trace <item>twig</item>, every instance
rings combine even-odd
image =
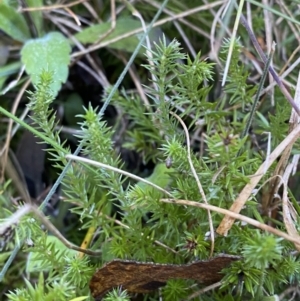
[[[202,198],[205,203],[208,204],[206,196],[200,181],[198,177],[191,158],[190,142],[189,133],[187,128],[185,124],[180,117],[176,114],[172,112],[169,113],[174,116],[181,124],[184,130],[186,136],[187,152],[187,157],[190,167],[190,168],[198,186],[199,191]],[[207,210],[210,230],[211,240],[211,248],[210,257],[212,257],[214,249],[214,229],[211,214],[209,210]]]
[[[33,212],[36,217],[38,217],[48,230],[62,242],[67,248],[75,250],[79,252],[82,252],[88,255],[95,256],[101,256],[103,251],[99,251],[99,252],[81,248],[73,244],[66,239],[56,228],[44,215],[38,208],[33,205],[27,204],[24,205],[10,217],[5,223],[1,224],[0,225],[0,235],[1,235],[5,232],[7,228],[18,222],[22,217],[30,212]]]
[[[294,243],[300,244],[300,240],[288,234],[277,229],[262,223],[258,221],[248,217],[231,211],[226,209],[220,208],[216,206],[211,205],[188,200],[163,199],[160,199],[161,202],[179,205],[192,206],[220,213],[227,216],[230,216],[231,219],[237,219],[245,222],[258,228],[283,238]]]

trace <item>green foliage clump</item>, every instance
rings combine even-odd
[[[93,300],[89,293],[88,282],[94,271],[106,261],[115,258],[182,264],[198,259],[208,259],[211,243],[207,234],[209,227],[207,211],[192,207],[164,203],[161,199],[166,197],[203,202],[202,196],[191,169],[192,163],[210,204],[224,208],[228,208],[262,162],[261,156],[250,150],[246,136],[242,140],[239,135],[247,117],[243,110],[224,111],[233,104],[246,109],[250,107],[256,88],[247,83],[248,72],[239,62],[240,46],[235,44],[232,61],[234,66],[229,70],[228,84],[219,100],[211,103],[209,96],[213,79],[213,64],[200,59],[200,54],[193,60],[183,53],[179,43],[175,40],[168,44],[164,38],[147,54],[149,64],[143,66],[154,75],[146,91],[152,104],[145,106],[137,95],[128,96],[123,92],[114,94],[113,104],[126,114],[131,124],[124,135],[123,147],[137,152],[145,162],[152,160],[156,166],[152,175],[148,180],[162,188],[158,190],[142,182],[136,183],[112,170],[77,163],[70,166],[62,183],[65,200],[73,205],[70,211],[78,215],[81,229],[93,227],[99,229],[94,236],[92,250],[101,248],[103,255],[95,261],[88,257],[81,258],[64,250],[59,252],[55,243],[47,240],[48,234],[41,230],[40,222],[34,221],[34,227],[26,217],[20,222],[19,229],[28,229],[35,246],[26,250],[36,255],[33,259],[39,262],[39,268],[29,270],[31,275],[39,275],[35,286],[26,280],[26,286],[9,294],[8,298],[13,301],[46,300],[70,300],[80,296],[87,296],[88,300]],[[247,300],[262,298],[266,294],[274,294],[276,286],[283,282],[294,281],[299,278],[299,265],[292,266],[294,258],[285,256],[292,250],[282,240],[258,231],[250,226],[237,223],[227,237],[216,237],[214,254],[227,253],[242,256],[241,260],[226,269],[221,289],[209,292],[202,300],[230,300],[232,293]],[[114,131],[107,124],[98,110],[89,106],[80,117],[81,130],[77,136],[82,147],[82,155],[115,168],[126,168],[126,164],[115,150],[113,140]],[[51,141],[49,150],[56,167],[61,170],[67,163],[65,156],[70,150],[60,141],[59,133],[55,132],[56,120],[50,105],[53,100],[50,88],[52,75],[46,72],[41,75],[40,83],[36,87],[36,91],[30,94],[32,117],[36,127]],[[172,278],[162,292],[165,300],[183,300],[200,287],[186,281]],[[187,145],[187,138],[174,114],[180,115],[191,132],[197,128],[199,119],[209,130],[203,139],[204,149],[193,147],[190,161]],[[129,300],[128,294],[119,288],[112,291],[104,298],[108,301],[121,301]],[[260,214],[254,206],[248,206],[245,211],[249,217]],[[212,215],[214,227],[219,224],[223,216],[213,211]],[[278,278],[274,272],[280,265],[284,272]],[[226,42],[223,48],[224,54],[229,50]],[[29,233],[24,231],[22,239]],[[43,275],[48,272],[47,280]]]

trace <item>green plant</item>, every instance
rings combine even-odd
[[[283,232],[265,233],[266,228],[258,222],[255,226],[237,221],[226,236],[218,236],[213,240],[206,208],[194,208],[190,200],[205,205],[204,194],[208,204],[216,207],[211,210],[211,222],[215,230],[225,217],[215,208],[228,209],[264,161],[264,153],[258,150],[249,136],[241,137],[252,108],[254,94],[259,93],[257,86],[249,82],[250,73],[249,66],[241,62],[242,42],[234,42],[231,63],[227,79],[228,83],[222,93],[212,99],[214,92],[216,65],[202,58],[200,53],[193,58],[185,53],[176,39],[169,42],[163,38],[147,51],[147,62],[141,66],[153,76],[145,88],[150,102],[146,105],[137,93],[128,93],[125,88],[116,91],[116,87],[107,87],[103,95],[104,101],[111,98],[111,104],[121,112],[128,125],[123,133],[122,122],[116,122],[113,128],[108,125],[102,110],[89,104],[78,117],[80,130],[76,135],[83,156],[110,166],[108,169],[78,162],[68,163],[66,156],[71,152],[67,140],[62,143],[56,113],[52,106],[61,84],[67,76],[68,47],[64,40],[65,54],[61,56],[66,73],[62,78],[52,71],[58,68],[49,64],[49,69],[42,69],[33,80],[35,88],[29,95],[32,124],[26,124],[1,107],[1,112],[27,128],[48,144],[47,152],[56,172],[67,171],[60,181],[62,188],[62,203],[71,205],[65,210],[77,217],[68,236],[77,246],[82,242],[82,234],[78,230],[97,229],[93,235],[92,251],[102,250],[99,257],[80,256],[64,246],[41,226],[44,222],[31,213],[9,224],[15,231],[14,246],[18,246],[31,255],[22,257],[19,264],[13,265],[5,276],[11,279],[13,272],[18,268],[18,275],[26,274],[26,282],[18,281],[18,287],[7,294],[8,300],[18,301],[41,300],[92,300],[88,286],[89,280],[97,268],[115,258],[162,263],[184,264],[196,259],[208,259],[213,245],[214,254],[225,253],[242,256],[239,260],[223,271],[224,277],[219,289],[211,290],[203,294],[202,300],[263,300],[285,290],[289,285],[297,282],[299,277],[299,262],[293,252],[297,245],[290,234],[285,240],[275,236]],[[265,114],[269,109],[268,105],[262,104],[252,126],[258,135],[270,128],[274,137],[273,146],[277,145],[286,134],[284,124],[288,114],[282,110],[276,117]],[[114,141],[116,133],[122,132],[122,148],[136,153],[146,165],[149,161],[154,166],[151,177],[144,175],[137,184],[130,175],[132,171]],[[201,284],[171,278],[162,292],[163,300],[183,300],[201,288]],[[263,222],[273,221],[259,208],[263,193],[249,196],[242,212],[244,216]],[[110,291],[104,300],[119,301],[131,300],[129,294],[120,287]],[[12,220],[13,208],[9,208],[1,216],[1,227],[6,229],[6,222]],[[276,111],[288,107],[277,88],[274,95],[278,101]],[[225,40],[222,45],[219,59],[224,63],[228,53],[229,41]],[[186,135],[187,128],[192,133],[199,129],[203,134],[201,139]],[[280,218],[272,229],[281,230],[288,225]],[[276,163],[262,175],[262,182],[271,176]],[[10,184],[6,183],[2,201],[8,207],[7,195]],[[144,299],[157,300],[159,293],[155,292]],[[112,168],[130,170],[125,176]],[[292,199],[294,195],[290,189],[288,196]],[[143,182],[144,177],[152,186]],[[193,139],[192,150],[188,147]],[[4,264],[6,256],[0,262]]]

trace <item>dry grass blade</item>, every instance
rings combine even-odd
[[[185,124],[179,116],[172,112],[169,113],[174,116],[179,121],[183,128],[185,133],[187,146],[187,153],[188,159],[187,157],[190,167],[190,168],[198,186],[199,191],[202,198],[205,203],[208,204],[206,196],[200,181],[198,177],[191,158],[190,139],[188,130]],[[207,210],[210,230],[211,240],[211,248],[210,257],[212,257],[214,248],[214,229],[211,214],[209,210]]]
[[[188,206],[192,206],[212,211],[220,213],[229,217],[233,220],[239,220],[247,223],[262,230],[266,231],[275,235],[283,238],[294,243],[299,244],[300,242],[299,238],[297,238],[270,226],[259,222],[259,221],[253,219],[243,215],[236,213],[232,211],[215,206],[211,205],[188,200],[163,199],[159,201],[166,203]]]
[[[269,11],[265,10],[264,11],[264,19],[266,35],[266,42],[268,53],[270,53],[272,49],[273,35],[273,30],[272,30],[274,26],[271,13]],[[274,105],[274,89],[272,89],[270,93],[271,95],[271,103],[273,107]],[[269,72],[269,83],[271,84],[274,80],[271,74]],[[267,6],[270,5],[268,0],[263,0],[263,4]],[[273,66],[271,61],[270,63],[272,67]]]
[[[33,205],[27,204],[25,204],[25,205],[18,209],[11,217],[7,219],[7,221],[1,224],[0,225],[0,235],[2,235],[7,229],[13,225],[18,223],[23,216],[31,212],[33,212],[36,217],[41,220],[41,221],[49,231],[61,241],[67,248],[72,249],[76,251],[84,253],[91,256],[100,256],[102,255],[102,251],[94,251],[86,249],[81,248],[68,241],[56,228],[45,216],[40,210]]]
[[[265,214],[269,215],[269,211],[273,206],[272,202],[274,197],[277,193],[280,185],[280,178],[282,176],[286,168],[292,151],[293,146],[292,142],[284,151],[277,165],[273,174],[275,176],[279,175],[280,177],[275,177],[272,180],[270,184],[270,191],[267,192],[268,195],[264,198],[266,201],[262,203],[263,211]],[[294,109],[292,109],[291,118],[290,116],[289,125],[289,133],[296,127],[299,121],[299,117],[297,113],[296,113]],[[295,102],[298,107],[300,107],[300,72],[299,74],[298,82],[297,86],[295,98]]]
[[[269,71],[270,72],[281,91],[288,101],[292,107],[297,113],[300,117],[300,110],[297,106],[294,100],[291,96],[289,92],[286,88],[281,80],[272,66],[270,66]],[[267,62],[267,57],[263,51],[249,25],[244,15],[241,15],[241,23],[246,29],[252,42],[258,53],[261,59],[262,59],[265,65]]]
[[[156,185],[151,182],[146,180],[146,179],[139,177],[135,175],[122,170],[103,163],[92,160],[78,156],[71,155],[67,155],[65,159],[72,160],[81,162],[98,167],[100,167],[122,174],[135,180],[143,182],[151,186],[167,195],[171,197],[173,197],[172,194],[171,194],[166,190],[157,185]]]
[[[182,13],[177,14],[173,16],[162,19],[154,23],[152,28],[154,28],[172,21],[194,14],[198,12],[207,10],[207,9],[222,5],[225,1],[216,1],[216,2],[209,4],[201,6],[199,6],[190,10],[188,10]],[[128,37],[140,33],[144,31],[142,27],[141,28],[129,32],[125,34],[119,36],[110,40],[104,41],[98,44],[92,46],[83,51],[81,51],[77,52],[72,55],[73,58],[84,54],[89,53],[104,47]]]
[[[286,171],[283,177],[283,182],[284,190],[283,188],[282,206],[283,220],[288,233],[288,234],[292,236],[300,241],[300,235],[299,235],[297,230],[295,224],[297,220],[297,215],[295,210],[289,200],[288,195],[288,188],[287,190],[288,182],[289,178],[292,172],[293,167],[292,163],[287,166]],[[300,243],[294,243],[295,247],[299,252],[300,250]]]
[[[290,202],[288,198],[288,181],[290,177],[297,165],[299,159],[299,155],[295,155],[292,161],[286,168],[283,177],[283,183],[284,187],[283,192],[282,203],[283,219],[288,233],[296,238],[300,238],[297,230],[295,226],[297,219],[297,215],[295,210]],[[299,122],[299,117],[293,109],[290,119],[290,127],[295,127]],[[299,108],[300,106],[300,72],[299,72],[297,88],[296,87],[295,101]],[[295,244],[295,246],[298,251],[300,251],[300,244]],[[290,146],[289,155],[293,146]],[[287,158],[286,161],[287,163]]]
[[[231,212],[239,213],[249,198],[254,189],[259,182],[264,173],[264,170],[269,168],[288,146],[294,143],[300,136],[300,125],[298,125],[276,148],[270,155],[267,162],[263,162],[255,174],[251,177],[250,181],[243,189],[239,195],[230,208]],[[217,233],[221,235],[225,235],[226,236],[228,232],[234,223],[234,219],[228,216],[225,216],[217,229]]]
[[[6,167],[7,157],[8,156],[10,140],[12,136],[12,131],[13,123],[14,123],[12,119],[9,119],[9,125],[8,125],[6,137],[6,141],[0,153],[1,161],[1,171],[0,182],[2,183],[4,179],[4,172]],[[22,98],[31,81],[27,80],[22,86],[13,104],[13,106],[11,112],[12,114],[16,114],[17,109]]]
[[[66,4],[60,4],[47,6],[39,7],[31,7],[21,8],[20,7],[19,12],[32,11],[42,11],[55,9],[60,8],[68,8],[77,5],[86,1],[88,0],[79,0]]]
[[[228,73],[232,55],[234,44],[236,37],[238,27],[244,2],[244,0],[241,0],[239,4],[235,22],[232,35],[229,49],[224,71],[222,82],[222,86],[224,86],[226,81],[227,75]],[[228,5],[234,5],[234,2],[236,1],[228,1]]]

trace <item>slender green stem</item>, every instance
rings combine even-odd
[[[273,47],[264,67],[263,74],[259,83],[258,89],[255,97],[247,123],[242,134],[241,138],[244,138],[248,133],[252,123],[253,122],[254,114],[256,110],[258,102],[260,97],[260,93],[263,88],[264,83],[269,70],[270,65],[273,55],[274,51]]]
[[[3,267],[0,273],[0,281],[1,283],[8,269],[15,258],[21,247],[19,247],[23,244],[23,240],[21,243],[20,241],[20,245],[16,245],[12,252],[10,256]]]
[[[1,113],[9,118],[13,119],[13,120],[24,128],[31,132],[42,140],[46,142],[46,143],[63,152],[63,153],[67,153],[65,149],[63,148],[58,144],[54,141],[37,130],[36,129],[17,117],[6,110],[2,107],[0,105],[0,113]]]
[[[292,107],[297,113],[300,117],[300,110],[293,99],[290,94],[285,87],[283,83],[272,66],[269,66],[269,71],[274,79],[278,85],[281,91],[287,99]],[[266,65],[267,61],[267,58],[265,54],[259,44],[247,21],[243,14],[240,19],[242,24],[245,28],[246,29],[253,44],[256,49],[262,60]]]

